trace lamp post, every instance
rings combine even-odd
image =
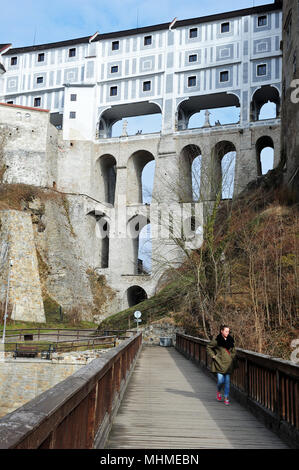
[[[6,326],[7,312],[8,304],[9,292],[10,276],[10,272],[11,268],[13,265],[13,261],[11,260],[9,261],[8,276],[7,286],[6,299],[5,309],[4,318],[4,326],[2,340],[3,345],[5,342],[5,334]]]

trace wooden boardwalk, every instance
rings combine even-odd
[[[230,407],[216,401],[216,383],[199,369],[195,364],[188,360],[173,348],[157,347],[143,347],[114,422],[109,437],[106,448],[113,449],[121,448],[126,449],[173,449],[177,448],[186,449],[238,448],[249,449],[265,449],[288,448],[274,433],[266,428],[248,411],[237,402],[232,399]]]

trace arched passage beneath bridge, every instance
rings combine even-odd
[[[267,173],[269,170],[273,169],[274,165],[274,144],[272,138],[268,136],[262,136],[257,140],[256,145],[257,170],[257,175],[260,176]]]
[[[198,201],[200,197],[201,166],[202,153],[200,147],[193,144],[189,144],[182,149],[180,153],[179,162],[179,180],[178,182],[179,200],[183,202],[187,202]]]
[[[128,306],[131,307],[140,303],[148,298],[147,295],[146,291],[141,287],[137,285],[133,285],[127,289],[126,294]]]
[[[151,257],[152,253],[151,248],[151,239],[147,232],[151,233],[150,232],[149,228],[146,227],[151,223],[149,219],[143,215],[136,215],[131,218],[128,222],[127,228],[128,240],[128,249],[127,251],[129,263],[128,269],[128,273],[137,275],[140,274],[148,274],[143,265],[144,260],[146,257],[146,264],[151,266]]]
[[[95,250],[95,255],[97,258],[95,261],[95,266],[99,267],[104,269],[109,267],[109,255],[110,241],[109,237],[110,227],[109,219],[105,213],[98,211],[93,210],[87,214],[88,217],[92,217],[95,222],[94,229],[95,241],[96,245]]]
[[[151,101],[142,101],[119,105],[112,105],[101,113],[98,123],[98,134],[99,138],[105,138],[143,134],[157,132],[161,132],[162,119],[161,106],[155,102]],[[144,97],[148,97],[150,90],[143,91],[143,82],[142,84],[141,93]],[[149,80],[144,80],[145,88],[150,87]]]
[[[98,158],[96,163],[97,183],[97,187],[98,197],[101,202],[105,202],[114,205],[115,199],[116,177],[116,160],[113,156],[109,154],[105,154]]]
[[[235,123],[239,122],[240,118],[240,102],[238,96],[224,92],[222,93],[209,94],[190,97],[179,104],[177,111],[177,130],[184,130],[194,128],[217,126]]]
[[[256,90],[252,97],[251,104],[251,121],[256,121],[265,119],[269,119],[278,118],[280,115],[280,95],[278,89],[275,87],[270,85],[266,85]]]
[[[127,166],[127,204],[140,204],[144,202],[147,197],[151,197],[151,193],[153,182],[155,167],[155,159],[153,155],[149,151],[143,150],[138,150],[131,155],[128,161]],[[151,171],[152,175],[151,180],[149,183],[149,187],[150,189],[148,194],[146,182],[142,178],[145,167],[151,162]]]
[[[231,141],[221,141],[216,144],[212,150],[211,159],[211,167],[207,176],[207,177],[210,182],[211,192],[210,196],[212,200],[215,200],[218,194],[221,193],[221,199],[229,199],[233,197],[235,164],[236,158],[236,147]]]

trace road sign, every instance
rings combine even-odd
[[[134,313],[134,317],[137,319],[139,319],[141,316],[142,315],[140,311],[135,311]]]

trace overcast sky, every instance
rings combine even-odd
[[[202,16],[260,5],[274,3],[274,0],[225,0],[171,0],[16,0],[6,1],[2,0],[0,12],[1,16],[0,43],[12,43],[14,47],[18,47],[58,41],[91,35],[98,31],[102,33],[110,32],[168,22],[171,22],[174,18],[183,19]]]

